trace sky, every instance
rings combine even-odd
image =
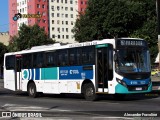
[[[0,0],[0,32],[5,32],[9,31],[9,21],[8,8],[8,1],[10,0]]]

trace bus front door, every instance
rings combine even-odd
[[[15,69],[15,90],[21,90],[22,89],[21,86],[22,83],[20,82],[22,82],[21,79],[22,81],[21,72],[22,60],[22,56],[20,55],[16,55]]]
[[[108,92],[108,49],[107,44],[104,44],[104,47],[100,46],[100,48],[97,44],[96,49],[96,92]]]

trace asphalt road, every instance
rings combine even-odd
[[[34,113],[36,114],[38,118],[36,119],[63,119],[72,120],[76,119],[83,120],[81,119],[92,120],[121,119],[134,119],[138,120],[140,119],[144,120],[148,119],[159,119],[156,115],[160,116],[160,97],[158,93],[140,94],[128,95],[125,99],[120,101],[118,100],[113,99],[112,95],[100,96],[100,100],[94,102],[86,101],[82,96],[78,95],[68,94],[63,96],[59,95],[53,95],[45,94],[44,96],[36,98],[32,98],[28,97],[27,93],[23,92],[19,93],[16,93],[12,91],[4,89],[3,86],[2,82],[0,82],[0,116],[2,115],[2,112],[7,111],[11,111],[12,116],[16,118],[13,119],[29,119],[25,117],[31,117],[27,115],[31,115]],[[140,117],[145,115],[151,115],[147,117]],[[3,118],[1,116],[0,120],[1,119],[4,119],[4,115],[3,114]],[[15,115],[21,115],[21,117],[20,118]],[[6,119],[10,119],[9,117],[5,117],[5,120]],[[19,111],[19,114],[14,113]],[[136,114],[138,117],[135,117]],[[31,120],[34,118],[30,118],[30,119]],[[134,115],[133,117],[131,116]]]

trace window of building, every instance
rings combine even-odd
[[[52,24],[54,24],[54,20],[52,20]]]
[[[54,6],[51,6],[52,11],[54,11]]]
[[[58,35],[58,39],[60,39],[60,35]]]
[[[40,6],[41,5],[37,4],[37,8],[40,8]]]
[[[73,14],[71,14],[71,18],[73,18]]]
[[[65,3],[67,3],[67,0],[65,0]]]
[[[59,3],[59,0],[57,0],[57,3]]]
[[[68,14],[65,14],[65,18],[68,18]]]
[[[70,11],[73,11],[73,7],[70,7]]]
[[[46,12],[43,12],[42,15],[45,16],[46,14]]]
[[[58,26],[57,30],[60,34],[60,28]]]
[[[68,28],[66,28],[66,32],[68,32]]]
[[[65,7],[65,11],[68,11],[68,7]]]
[[[54,13],[52,13],[52,17],[54,17]]]
[[[69,39],[69,35],[66,35],[66,39]]]
[[[55,38],[55,35],[53,33],[52,38]]]
[[[60,9],[60,7],[58,5],[57,8],[58,12]]]
[[[68,25],[68,21],[66,21],[66,25]]]
[[[45,8],[45,5],[43,3],[42,8]]]
[[[57,20],[57,24],[60,24],[60,20]]]
[[[54,27],[52,27],[52,31],[54,31]]]
[[[43,19],[43,23],[46,23],[46,21],[47,20]]]
[[[58,18],[60,16],[58,12],[57,15]]]
[[[70,4],[73,4],[73,0],[70,0]]]

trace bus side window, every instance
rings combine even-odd
[[[13,55],[9,56],[6,56],[6,58],[5,65],[7,70],[11,70],[15,68],[15,56]]]
[[[32,54],[24,54],[22,58],[23,59],[23,63],[22,68],[25,69],[32,68]]]
[[[42,68],[44,65],[44,58],[43,54],[44,56],[43,52],[38,52],[40,53],[34,53],[33,56],[33,67],[36,68]]]
[[[54,52],[50,52],[46,53],[46,63],[47,67],[55,67],[56,65],[56,53]]]
[[[77,56],[76,58],[77,53],[77,49],[76,48],[73,48],[69,49],[69,64],[70,66],[77,65]]]
[[[58,53],[58,66],[67,66],[68,64],[68,50],[66,49],[64,50],[59,50]]]
[[[87,47],[82,47],[82,64],[86,65],[90,64],[94,64],[95,60],[95,54],[94,49],[95,51],[94,46],[85,46]]]

